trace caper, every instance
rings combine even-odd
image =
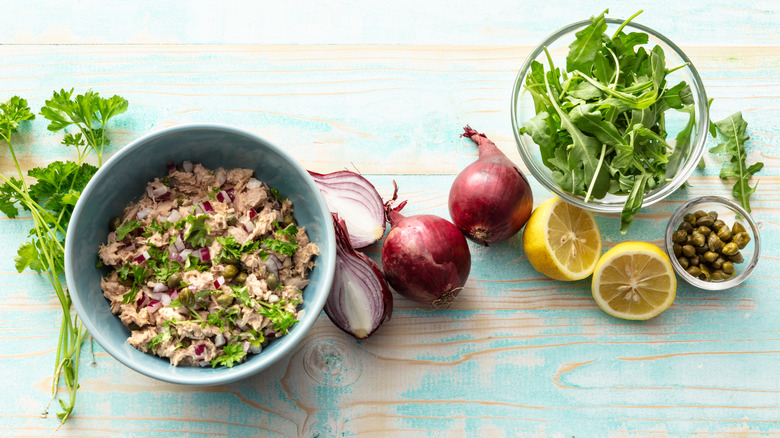
[[[728,226],[724,224],[718,231],[717,234],[720,239],[725,242],[731,241],[732,237],[732,233]]]
[[[690,223],[690,224],[694,224],[696,220],[695,214],[689,213],[684,216],[684,221]]]
[[[731,242],[729,243],[728,243],[722,248],[721,253],[725,255],[730,256],[735,255],[738,251],[739,249],[736,243],[732,242]]]
[[[733,234],[742,233],[740,232],[745,232],[746,230],[742,224],[736,221],[732,227],[732,230]]]
[[[179,272],[175,272],[171,274],[170,274],[168,278],[167,279],[166,284],[170,289],[176,288],[179,286],[182,280],[182,276]]]
[[[682,246],[676,243],[674,243],[672,247],[673,247],[673,252],[675,256],[676,257],[680,257],[682,254]]]
[[[235,276],[234,281],[239,283],[243,283],[245,282],[247,278],[247,274],[244,272],[240,272]]]
[[[718,234],[710,234],[707,241],[708,246],[710,250],[716,252],[720,252],[724,245],[723,241],[716,235]]]
[[[699,276],[700,279],[706,281],[710,281],[711,277],[710,271],[705,264],[701,263],[699,266],[701,273]]]
[[[707,213],[702,210],[697,210],[699,211],[694,212],[694,216],[697,221],[699,218],[707,216]]]
[[[708,227],[713,225],[714,221],[713,217],[707,216],[702,216],[697,219],[696,224],[698,226],[704,226]]]
[[[707,263],[711,263],[715,261],[719,256],[719,254],[715,252],[711,251],[708,251],[704,253],[702,257]]]
[[[701,270],[696,266],[691,266],[685,270],[690,275],[695,277],[699,277],[697,276],[701,275]]]
[[[684,244],[692,244],[692,236],[693,235],[689,234],[685,236],[687,237],[686,238]]]
[[[125,280],[119,279],[119,283],[123,286],[128,287],[132,287],[133,283],[133,279],[132,276],[128,276]]]
[[[682,252],[684,256],[689,257],[695,255],[695,248],[691,245],[686,245],[682,247]]]
[[[219,305],[226,308],[230,306],[233,302],[234,298],[232,294],[228,293],[222,293],[217,296],[216,300]]]
[[[180,195],[176,197],[177,206],[181,207],[185,202],[187,199],[188,198],[184,195]]]
[[[708,227],[706,226],[699,226],[696,231],[700,234],[706,237],[707,236],[713,231]]]
[[[739,232],[733,236],[733,238],[732,242],[736,244],[737,245],[739,249],[744,249],[750,241],[751,240],[750,235],[746,232]]]
[[[277,288],[279,284],[278,278],[276,274],[272,273],[269,273],[266,277],[266,281],[269,290],[273,290]]]
[[[132,320],[128,325],[128,329],[130,329],[132,331],[140,330],[141,328],[136,322],[132,322]]]
[[[718,218],[718,213],[714,211],[710,211],[708,214],[713,220],[717,220]]]
[[[179,299],[182,304],[187,307],[193,307],[196,303],[196,298],[192,292],[189,288],[184,288],[179,294]]]
[[[683,268],[683,269],[687,269],[689,266],[689,262],[687,258],[685,257],[680,257],[679,256],[678,261]]]
[[[728,275],[726,274],[721,270],[716,270],[711,273],[711,279],[715,281],[719,281],[728,278]]]
[[[288,214],[283,217],[283,223],[285,227],[286,227],[292,224],[297,224],[297,221],[292,215]]]
[[[737,253],[733,255],[728,257],[728,260],[734,263],[742,263],[744,262],[744,258],[741,253],[737,252]]]
[[[184,167],[181,165],[177,165],[176,168],[176,170],[180,172],[184,172]]]
[[[730,275],[734,273],[735,272],[735,268],[733,262],[729,261],[727,261],[723,263],[722,268],[721,268],[723,272]]]
[[[227,216],[226,221],[227,225],[231,226],[235,226],[237,224],[238,220],[237,216],[233,214],[231,214]]]
[[[234,277],[238,274],[239,270],[238,269],[235,265],[229,264],[225,266],[225,267],[222,274],[224,278],[229,279]]]
[[[122,222],[121,218],[119,217],[113,217],[109,222],[109,227],[110,231],[114,231],[119,228]]]
[[[691,240],[691,244],[694,246],[702,246],[705,244],[706,240],[705,236],[697,231],[694,231],[691,235],[692,239]]]
[[[697,256],[699,255],[693,255],[695,256],[689,257],[689,264],[694,266],[699,265],[701,261],[701,257]]]
[[[708,251],[708,247],[705,245],[700,246],[694,247],[696,248],[696,252],[698,255],[702,255]]]
[[[726,260],[725,258],[721,256],[720,256],[710,264],[711,268],[716,269],[721,269],[723,264],[727,261]]]
[[[689,234],[682,230],[678,230],[673,233],[672,240],[675,243],[681,244],[685,242],[686,238]]]
[[[686,231],[684,232],[688,233],[691,233],[693,230],[694,229],[692,224],[688,222],[684,221],[679,225],[678,230]]]
[[[718,219],[714,221],[712,227],[715,230],[719,230],[724,226],[726,226],[725,222],[719,219]]]

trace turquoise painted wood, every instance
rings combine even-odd
[[[395,180],[410,213],[434,213],[448,218],[446,202],[450,184],[459,170],[476,158],[475,146],[457,137],[466,122],[486,133],[518,164],[509,118],[510,94],[518,67],[535,44],[559,27],[611,7],[612,16],[626,16],[643,7],[639,21],[666,33],[688,53],[704,78],[716,120],[740,109],[750,124],[749,160],[765,162],[752,206],[762,226],[762,257],[753,277],[730,291],[704,293],[681,282],[674,306],[648,322],[627,322],[605,315],[592,300],[588,281],[563,283],[543,278],[526,262],[519,236],[486,249],[472,245],[473,269],[466,287],[450,309],[430,313],[396,295],[393,318],[367,341],[357,342],[340,331],[322,314],[306,343],[275,367],[246,380],[218,387],[190,388],[160,383],[132,372],[95,345],[93,364],[88,343],[84,344],[77,412],[56,436],[443,436],[635,437],[690,436],[780,436],[780,191],[780,8],[771,2],[713,2],[691,5],[671,1],[586,4],[582,2],[354,2],[218,5],[212,2],[134,2],[121,5],[88,1],[61,8],[40,0],[4,5],[8,15],[0,32],[0,100],[19,93],[37,111],[54,89],[75,87],[125,96],[132,105],[113,127],[111,153],[148,131],[189,122],[229,123],[249,129],[284,147],[307,168],[324,172],[347,168],[363,171],[386,199]],[[60,309],[45,277],[15,271],[13,257],[31,225],[30,218],[0,219],[0,366],[4,379],[0,428],[1,436],[49,436],[57,425],[54,408],[45,419],[40,415],[49,398]],[[705,194],[730,195],[730,186],[717,178],[720,158],[707,156],[707,168],[691,177],[693,186],[641,211],[627,236],[618,234],[618,217],[598,216],[607,249],[625,238],[660,243],[665,224],[674,209],[688,199]],[[41,117],[23,128],[15,143],[23,169],[71,157]],[[0,172],[10,176],[14,169],[5,145],[0,145]],[[532,180],[536,205],[551,196]],[[377,245],[365,251],[378,261],[382,247]]]

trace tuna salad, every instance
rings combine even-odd
[[[112,219],[107,242],[99,248],[99,261],[109,269],[101,283],[102,291],[110,303],[110,308],[131,331],[128,342],[138,350],[169,359],[172,365],[205,366],[232,366],[245,360],[248,354],[259,353],[270,340],[285,335],[298,320],[300,302],[318,251],[317,245],[309,241],[305,228],[297,226],[291,201],[281,196],[277,190],[254,178],[250,169],[210,170],[186,160],[181,166],[168,163],[168,175],[149,182],[141,199],[125,208],[122,216]]]

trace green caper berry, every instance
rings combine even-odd
[[[706,237],[707,236],[713,231],[708,227],[706,226],[699,226],[696,231],[700,234]]]
[[[718,219],[713,222],[712,228],[716,230],[720,230],[723,226],[726,226],[725,222],[719,219]]]
[[[689,262],[687,258],[685,257],[680,257],[679,256],[678,261],[683,268],[683,269],[687,269],[689,266]]]
[[[699,255],[695,255],[691,257],[689,257],[689,264],[694,266],[698,266],[701,262],[701,257],[697,256]]]
[[[692,276],[697,277],[700,275],[701,275],[701,270],[696,266],[691,266],[686,269],[686,271],[687,273]]]
[[[245,282],[247,278],[247,274],[245,272],[241,272],[234,277],[234,281],[239,283],[243,283]]]
[[[697,219],[696,224],[698,226],[704,226],[708,227],[713,225],[714,221],[713,217],[707,216],[702,216]]]
[[[676,257],[680,257],[682,254],[682,246],[676,243],[672,245],[673,249],[673,252],[675,256]]]
[[[694,224],[696,220],[696,216],[694,214],[690,213],[689,213],[684,216],[684,221],[690,223],[690,224]]]
[[[699,211],[694,212],[694,216],[697,221],[699,218],[707,216],[707,213],[702,210],[697,210]]]
[[[672,237],[672,241],[679,244],[684,242],[688,234],[684,231],[682,230],[678,230],[673,233]]]
[[[216,299],[217,303],[221,306],[226,308],[230,306],[233,302],[234,298],[232,294],[228,293],[221,293],[223,294],[218,295]]]
[[[231,226],[235,226],[238,222],[238,218],[233,214],[231,214],[227,216],[226,221],[227,225]]]
[[[279,283],[277,275],[273,273],[269,273],[266,277],[266,281],[269,290],[274,290],[278,287]]]
[[[718,236],[722,241],[727,242],[731,240],[732,238],[732,233],[728,226],[725,225],[719,229],[717,233]]]
[[[733,234],[737,234],[742,232],[746,232],[746,230],[742,224],[736,221],[732,227],[732,230]]]
[[[729,243],[728,243],[722,248],[721,253],[725,255],[730,256],[735,255],[738,251],[739,249],[736,243],[732,242],[731,242]]]
[[[181,207],[185,202],[187,199],[187,197],[183,195],[180,195],[176,197],[177,206]]]
[[[177,165],[176,168],[176,170],[180,172],[184,172],[184,169],[182,165]]]
[[[189,288],[184,288],[179,294],[179,299],[182,304],[187,307],[193,307],[196,303],[196,298],[192,292]]]
[[[716,235],[718,234],[710,234],[707,241],[708,246],[710,250],[716,252],[720,252],[724,245],[723,241]]]
[[[224,278],[229,279],[234,277],[238,274],[239,270],[238,269],[235,265],[229,264],[225,266],[225,267],[222,274]]]
[[[711,279],[714,281],[718,281],[723,280],[727,278],[727,275],[721,270],[716,270],[711,273]]]
[[[684,244],[692,244],[692,235],[690,234],[689,233],[686,237]]]
[[[694,229],[692,224],[688,222],[684,221],[679,225],[678,230],[686,231],[684,232],[688,233],[691,233]]]
[[[283,223],[285,227],[290,226],[288,225],[296,224],[297,226],[297,221],[292,215],[288,214],[283,217]]]
[[[694,246],[702,246],[705,244],[706,240],[705,236],[697,231],[694,231],[691,236],[691,244]]]
[[[708,214],[713,220],[717,220],[718,218],[718,213],[714,211],[710,211]]]
[[[110,231],[114,231],[118,229],[121,226],[122,220],[120,217],[113,217],[109,222],[109,227]]]
[[[173,272],[175,273],[170,274],[166,281],[166,285],[170,288],[177,288],[180,284],[182,280],[182,275],[178,272]]]
[[[696,254],[701,255],[702,255],[708,251],[708,247],[705,245],[701,245],[703,246],[696,246]]]
[[[142,328],[136,323],[131,321],[128,325],[128,329],[129,329],[132,331],[140,330]]]
[[[711,263],[715,261],[719,256],[719,254],[715,252],[711,251],[707,251],[703,254],[702,258],[708,263]]]
[[[735,268],[733,262],[729,261],[725,261],[727,262],[723,263],[722,268],[721,268],[723,272],[730,275],[734,273],[735,272]]]
[[[133,283],[133,278],[130,277],[132,276],[128,276],[125,280],[120,279],[119,282],[122,286],[128,287],[132,287]]]
[[[695,255],[695,248],[691,245],[684,245],[682,248],[682,252],[684,256],[689,257],[691,257]]]
[[[712,262],[711,261],[710,267],[717,270],[717,269],[721,269],[723,264],[726,262],[726,259],[721,256],[720,255],[717,259]]]
[[[711,275],[710,276],[710,271],[705,264],[701,264],[699,265],[699,269],[701,272],[700,276],[699,274],[699,279],[706,281],[710,281]]]
[[[740,232],[733,236],[733,240],[732,241],[737,245],[739,249],[744,249],[750,241],[751,240],[750,235],[746,232]]]
[[[742,263],[744,262],[744,258],[741,253],[737,252],[737,253],[731,256],[728,256],[728,260],[734,263]]]

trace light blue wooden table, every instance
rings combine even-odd
[[[76,412],[57,436],[538,436],[543,437],[780,436],[780,113],[780,10],[776,2],[614,2],[611,17],[625,17],[644,7],[637,21],[663,32],[688,53],[704,79],[716,120],[740,109],[749,123],[749,159],[766,163],[752,204],[755,218],[762,222],[763,254],[754,275],[741,286],[722,292],[703,292],[681,283],[674,306],[650,322],[627,322],[605,315],[592,300],[588,281],[564,283],[544,279],[529,266],[518,237],[486,249],[472,245],[473,269],[465,289],[449,310],[429,312],[396,295],[394,317],[368,341],[357,342],[337,329],[322,315],[304,345],[278,365],[254,377],[222,387],[192,388],[161,383],[130,371],[95,345],[95,367],[85,344]],[[0,101],[19,93],[37,111],[54,89],[75,87],[124,96],[131,109],[115,121],[110,154],[148,131],[189,122],[227,123],[247,128],[285,148],[307,168],[324,172],[357,167],[388,197],[395,179],[411,213],[432,213],[447,217],[446,196],[455,175],[476,157],[475,147],[457,137],[466,123],[490,136],[517,163],[521,163],[512,135],[509,114],[511,88],[518,68],[532,47],[557,28],[599,12],[611,5],[582,2],[441,1],[289,2],[60,2],[1,2],[4,19],[0,32]],[[2,380],[0,436],[48,436],[57,425],[54,409],[46,419],[39,416],[48,399],[61,311],[45,277],[14,271],[13,255],[30,227],[30,218],[0,219],[0,369]],[[627,237],[618,235],[618,218],[598,217],[607,249],[624,238],[659,243],[670,213],[685,200],[704,194],[730,195],[730,187],[717,178],[718,160],[708,156],[707,168],[690,179],[694,186],[640,212]],[[15,139],[23,169],[71,157],[40,116]],[[14,168],[4,144],[0,149],[0,173],[12,175]],[[551,196],[534,181],[535,205]],[[377,245],[366,252],[378,259]]]

